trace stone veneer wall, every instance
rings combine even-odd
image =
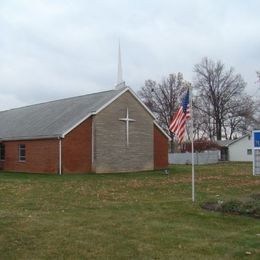
[[[126,92],[94,117],[93,121],[94,141],[94,151],[93,166],[97,173],[110,172],[124,172],[146,170],[154,169],[153,135],[153,118],[134,97],[129,91]],[[126,123],[118,119],[121,118],[126,118],[127,107],[129,112],[129,118],[137,120],[134,122],[129,122],[129,144],[127,147],[126,138]]]

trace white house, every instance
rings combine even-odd
[[[235,140],[220,141],[216,142],[222,147],[221,151],[223,155],[227,155],[222,157],[222,159],[230,161],[251,161],[253,160],[252,151],[252,143],[251,134],[247,134]]]
[[[228,157],[229,161],[251,161],[253,160],[252,151],[252,145],[251,134],[247,134],[238,139],[235,140],[228,145]]]

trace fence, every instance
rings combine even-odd
[[[199,153],[194,153],[194,164],[198,165],[205,164],[210,164],[217,163],[219,160],[219,151],[205,151],[207,152]],[[169,164],[191,164],[191,153],[187,153],[169,153],[168,160],[169,158]]]

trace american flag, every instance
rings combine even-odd
[[[173,118],[170,124],[169,129],[172,132],[177,136],[179,144],[180,143],[182,143],[184,139],[185,133],[185,129],[186,121],[190,118],[189,99],[189,89],[186,94],[182,100],[181,104],[178,109],[178,110],[173,117]]]

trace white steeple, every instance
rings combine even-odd
[[[117,79],[117,83],[115,87],[117,89],[119,89],[125,87],[125,82],[123,80],[122,70],[121,55],[120,40],[119,42],[118,57],[118,70]]]
[[[117,80],[117,84],[121,84],[119,83],[123,82],[122,68],[121,57],[121,53],[120,42],[119,42],[118,57],[118,71]]]

